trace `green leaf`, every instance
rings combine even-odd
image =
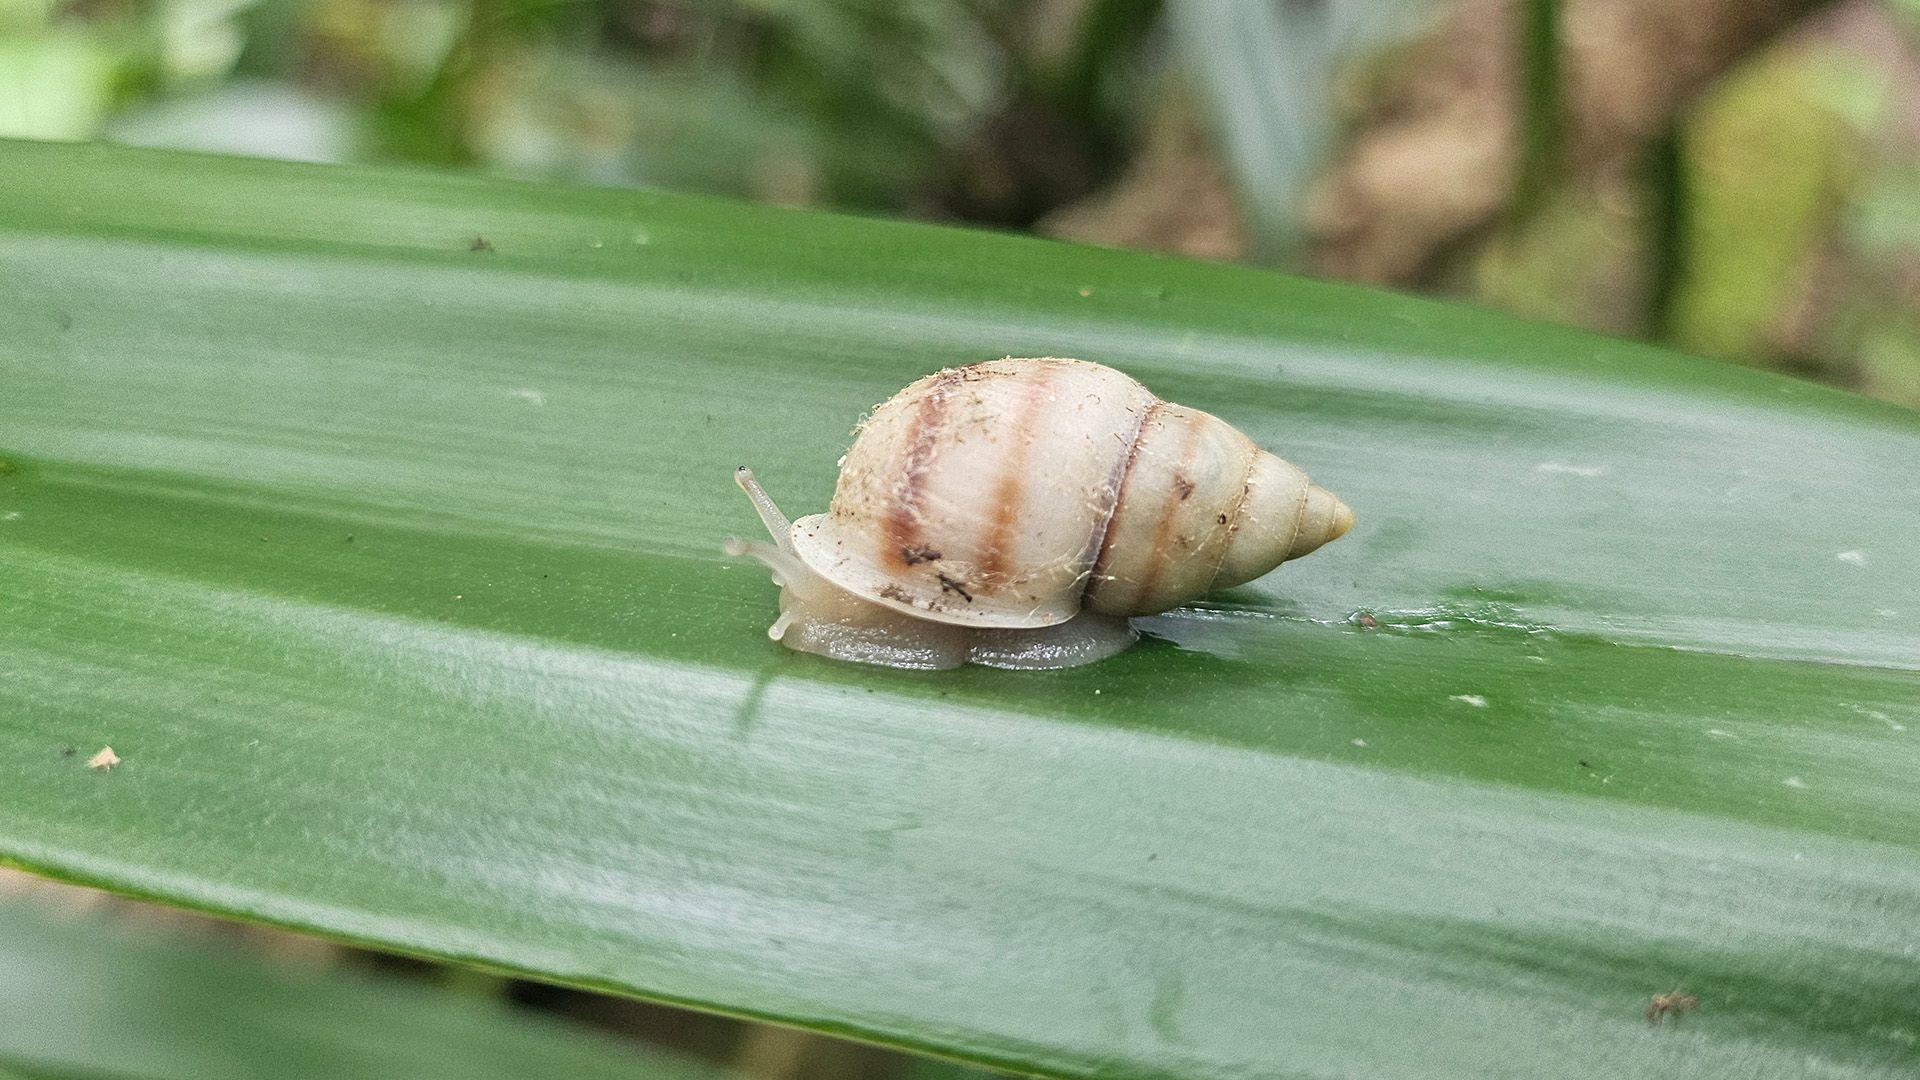
[[[1518,11],[1517,54],[1515,65],[1519,71],[1520,91],[1518,95],[1519,159],[1514,178],[1510,218],[1524,222],[1539,211],[1550,195],[1561,168],[1565,135],[1560,25],[1563,11],[1560,0],[1525,0]]]
[[[1303,202],[1335,134],[1337,76],[1341,63],[1361,44],[1374,44],[1418,25],[1423,5],[1406,0],[1294,0],[1172,0],[1166,5],[1171,43],[1182,70],[1198,86],[1235,183],[1258,257],[1276,265],[1293,259],[1300,244]]]
[[[345,938],[1060,1076],[1896,1076],[1919,1055],[1920,510],[1912,497],[1920,417],[1815,386],[1472,310],[1234,268],[1013,238],[646,194],[81,147],[9,146],[0,155],[0,493],[0,853],[37,871]],[[719,557],[721,537],[757,528],[728,471],[747,461],[793,513],[824,507],[848,431],[865,408],[931,368],[1002,354],[1081,356],[1119,365],[1171,400],[1217,412],[1309,470],[1357,510],[1354,534],[1269,578],[1142,624],[1149,640],[1113,661],[1066,672],[898,673],[788,653],[764,636],[776,599],[764,572]],[[1650,996],[1680,989],[1699,1009],[1649,1025]],[[91,773],[80,762],[109,743],[124,764]]]
[[[644,1051],[591,1031],[516,1011],[497,1002],[398,980],[273,963],[213,940],[138,931],[94,914],[64,913],[14,899],[0,911],[0,1077],[28,1075],[75,1080],[184,1080],[334,1078],[423,1080],[544,1077],[715,1080],[734,1074],[659,1051]]]
[[[1330,139],[1335,46],[1334,11],[1327,3],[1279,4],[1259,0],[1174,0],[1167,5],[1172,38],[1184,68],[1202,91],[1261,257],[1273,263],[1290,259],[1299,243],[1299,204]]]
[[[85,33],[68,29],[39,34],[12,32],[0,37],[0,137],[61,139],[84,138],[96,132],[111,103],[115,78],[123,59],[111,47]]]
[[[1684,247],[1686,263],[1673,296],[1673,339],[1691,350],[1731,359],[1771,357],[1793,347],[1781,342],[1792,304],[1811,304],[1803,278],[1809,256],[1835,227],[1836,207],[1847,205],[1847,192],[1860,189],[1864,171],[1857,133],[1821,100],[1847,63],[1822,50],[1783,49],[1765,53],[1703,97],[1681,134],[1684,157],[1681,193],[1689,208],[1676,241]]]

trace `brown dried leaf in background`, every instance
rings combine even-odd
[[[1398,82],[1373,103],[1317,193],[1310,211],[1311,265],[1330,276],[1384,283],[1415,284],[1432,276],[1436,260],[1495,224],[1512,199],[1520,105],[1516,0],[1458,0],[1425,45],[1412,53]],[[1731,65],[1817,3],[1813,0],[1566,0],[1561,24],[1569,167],[1581,178],[1616,176],[1635,167],[1649,144],[1698,91]]]
[[[1168,252],[1203,259],[1234,260],[1246,257],[1249,238],[1225,166],[1192,102],[1185,95],[1173,94],[1156,110],[1134,159],[1120,180],[1101,192],[1054,212],[1039,222],[1038,231],[1061,239]]]

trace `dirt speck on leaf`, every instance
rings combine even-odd
[[[110,770],[121,763],[121,759],[115,752],[111,746],[105,746],[87,760],[86,767],[91,770],[100,771]]]

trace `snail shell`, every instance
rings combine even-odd
[[[1344,534],[1353,522],[1349,509],[1295,466],[1255,446],[1244,434],[1210,414],[1160,400],[1139,383],[1114,369],[1076,359],[1000,359],[939,372],[912,384],[871,412],[844,459],[829,510],[788,524],[745,471],[741,477],[780,549],[734,541],[728,550],[766,560],[786,588],[775,636],[813,652],[905,666],[947,666],[968,660],[1011,666],[1066,666],[1109,655],[1134,639],[1125,617],[1163,612],[1210,591],[1251,580]],[[903,663],[888,654],[890,633],[899,643],[938,638],[928,655]],[[847,635],[856,629],[863,646],[849,649]]]

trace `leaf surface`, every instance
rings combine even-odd
[[[6,146],[0,171],[0,661],[0,854],[41,872],[355,940],[1067,1077],[1910,1075],[1920,1031],[1920,514],[1916,415],[1821,388],[1478,311],[1239,269],[1005,237],[657,195],[80,147]],[[1073,355],[1120,366],[1168,399],[1218,413],[1343,496],[1359,516],[1351,536],[1263,580],[1142,624],[1149,640],[1113,661],[1062,673],[898,673],[789,653],[765,637],[776,597],[763,572],[720,557],[720,539],[758,528],[728,473],[749,462],[791,514],[823,508],[849,431],[865,409],[927,370],[998,355]],[[1694,1013],[1649,1025],[1650,996],[1680,988],[1701,1001]],[[110,743],[124,764],[91,773],[80,762]]]
[[[731,1072],[659,1050],[643,1050],[592,1030],[514,1010],[502,1003],[438,987],[284,959],[278,963],[202,933],[164,934],[79,910],[60,911],[15,897],[0,905],[0,1077],[30,1076],[57,1080],[389,1080],[516,1080],[537,1075],[596,1080],[727,1080]]]

